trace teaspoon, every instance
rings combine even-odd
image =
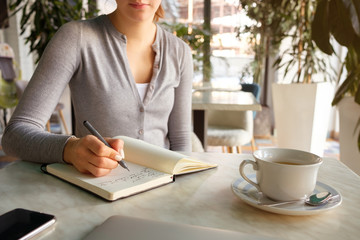
[[[280,205],[294,203],[302,201],[309,205],[313,206],[317,206],[325,204],[331,200],[338,197],[340,195],[333,195],[329,192],[319,192],[321,193],[314,194],[304,200],[299,200],[289,201],[270,203],[259,203],[259,205],[268,206],[278,206]]]

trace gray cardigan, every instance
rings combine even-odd
[[[64,135],[52,134],[45,131],[44,127],[59,100],[64,89],[69,83],[76,122],[76,136],[81,137],[90,133],[82,124],[84,120],[88,120],[104,136],[111,137],[119,135],[123,135],[139,139],[166,148],[179,151],[191,151],[190,133],[191,127],[191,90],[193,71],[192,57],[190,49],[185,43],[170,33],[157,26],[156,40],[153,45],[153,49],[156,54],[153,69],[153,75],[143,102],[141,100],[127,60],[126,49],[126,36],[117,31],[107,16],[103,15],[93,19],[67,23],[60,28],[47,47],[32,78],[6,128],[2,140],[3,149],[7,154],[19,157],[24,160],[47,163],[56,162],[63,162],[63,149],[69,137]]]

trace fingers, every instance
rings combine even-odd
[[[89,164],[88,168],[88,172],[95,176],[95,177],[99,177],[104,176],[110,173],[111,171],[111,169],[100,168],[95,166],[91,164]]]
[[[92,163],[97,166],[104,166],[101,164],[106,163],[105,158],[109,158],[115,161],[119,161],[123,159],[123,157],[121,151],[123,147],[123,141],[119,139],[114,139],[106,138],[106,141],[109,141],[109,144],[113,147],[111,148],[108,147],[95,137],[90,135],[84,138],[84,140],[88,146],[89,150],[95,155],[100,158],[94,158],[92,159],[96,161]],[[99,161],[99,163],[95,162]]]
[[[109,170],[116,168],[118,165],[118,161],[115,160],[111,158],[107,157],[102,157],[94,155],[92,152],[89,152],[89,156],[87,160],[87,161],[95,167],[100,168],[107,169],[111,169]]]
[[[122,159],[121,154],[117,151],[121,151],[123,147],[123,141],[119,139],[107,139],[109,143],[114,149],[108,147],[102,142],[94,136],[89,135],[79,139],[70,139],[66,145],[64,149],[64,161],[73,164],[77,169],[79,171],[83,173],[90,173],[95,176],[103,176],[109,173],[110,171],[118,166],[118,161]]]
[[[123,151],[124,144],[123,140],[119,139],[107,138],[104,139],[110,144],[112,148],[118,152],[122,158],[123,159],[125,158],[124,149]]]

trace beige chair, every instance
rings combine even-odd
[[[60,102],[56,105],[54,111],[58,112],[59,115],[65,131],[68,136],[70,134],[62,111],[64,108],[64,104]],[[16,80],[15,82],[17,93],[18,98],[20,99],[28,83],[28,81],[24,80]],[[50,118],[46,125],[46,127],[47,131],[51,132],[50,125]]]
[[[241,154],[241,147],[246,144],[251,143],[252,151],[256,150],[255,144],[253,140],[253,111],[231,111],[209,110],[208,113],[208,119],[207,142],[208,146],[221,146],[224,153],[226,148],[229,153],[233,153],[233,147],[236,147],[237,152]]]
[[[204,149],[201,142],[194,132],[191,132],[191,136],[192,148],[192,152],[204,152]]]

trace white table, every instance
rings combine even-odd
[[[242,85],[240,84],[234,84],[230,83],[230,84],[222,82],[194,82],[193,85],[193,90],[208,91],[239,91],[242,89]]]
[[[178,176],[174,183],[114,202],[108,202],[76,187],[51,176],[41,173],[38,164],[19,162],[7,166],[0,170],[0,214],[20,207],[54,214],[57,219],[55,229],[44,238],[47,239],[81,239],[90,231],[110,216],[115,215],[135,216],[143,218],[211,227],[231,230],[258,235],[275,237],[285,239],[357,239],[360,235],[360,177],[336,159],[325,158],[319,173],[319,180],[331,186],[341,193],[343,200],[342,205],[332,210],[317,215],[307,216],[289,216],[266,212],[250,206],[234,195],[230,189],[231,182],[240,177],[238,168],[241,161],[252,156],[241,154],[201,153],[191,153],[195,157],[210,162],[219,163],[218,168],[197,173]]]
[[[192,95],[192,99],[193,121],[194,131],[203,145],[205,150],[207,145],[206,139],[207,127],[208,123],[207,114],[207,110],[213,110],[236,111],[261,111],[261,104],[257,102],[255,98],[252,93],[248,92],[240,91],[194,91]]]

